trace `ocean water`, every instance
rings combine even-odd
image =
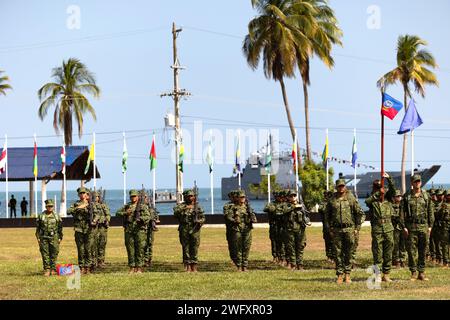
[[[106,190],[106,201],[111,210],[111,214],[114,215],[123,204],[123,190]],[[210,188],[199,188],[199,203],[207,215],[212,213],[211,207],[210,192]],[[221,195],[220,188],[216,188],[214,191],[214,214],[222,214],[224,204],[228,202],[228,200],[222,200]],[[29,203],[29,191],[20,191],[18,192],[9,192],[9,198],[12,194],[17,200],[17,217],[20,217],[20,203],[24,196]],[[157,209],[161,215],[169,215],[173,213],[174,203],[155,204]],[[253,200],[250,202],[253,209],[258,213],[262,213],[263,209],[267,202],[266,200]],[[5,192],[0,192],[0,218],[6,218]],[[55,199],[56,195],[56,206],[58,211],[60,204],[61,191],[47,191],[47,198]],[[79,199],[76,191],[67,191],[68,206]],[[445,184],[443,185],[436,185],[433,187],[442,187],[445,189],[450,189],[450,184]],[[41,210],[41,195],[38,191],[38,209]],[[359,199],[360,204],[365,211],[367,209],[364,203],[364,199]],[[165,189],[161,191],[175,191],[171,189]],[[426,185],[425,190],[432,186]]]

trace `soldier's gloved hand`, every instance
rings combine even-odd
[[[408,229],[406,228],[404,228],[403,231],[405,237],[408,237],[409,233]]]
[[[431,233],[432,228],[428,228],[428,235],[432,234]]]
[[[359,232],[359,230],[357,229],[354,230],[354,235],[357,236]]]

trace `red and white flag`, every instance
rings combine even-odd
[[[2,174],[6,171],[7,157],[7,147],[6,140],[2,151],[0,157],[0,174]]]

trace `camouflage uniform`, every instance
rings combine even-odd
[[[128,260],[128,264],[130,268],[136,268],[135,271],[140,271],[144,265],[144,253],[147,235],[147,229],[151,218],[150,211],[147,205],[141,201],[140,209],[138,213],[138,208],[139,201],[136,203],[130,202],[128,203],[117,211],[116,216],[123,217],[123,221],[125,244],[127,250]],[[135,190],[129,190],[130,197],[139,196],[138,192]],[[139,213],[140,217],[137,217]]]
[[[237,253],[235,250],[235,246],[232,245],[231,236],[232,230],[232,226],[231,222],[227,219],[226,220],[226,216],[231,207],[233,206],[234,198],[237,194],[236,191],[230,191],[228,195],[230,201],[223,206],[223,210],[225,222],[226,232],[226,238],[228,246],[229,255],[231,260],[235,264],[237,260]]]
[[[107,237],[108,229],[111,217],[110,214],[110,208],[106,203],[102,202],[103,203],[97,203],[98,208],[100,213],[98,222],[97,239],[97,265],[103,265],[105,261],[105,257],[107,241]]]
[[[430,198],[427,192],[422,189],[417,197],[411,193],[414,191],[408,191],[403,198],[400,210],[400,221],[402,228],[406,228],[408,232],[407,244],[409,268],[414,278],[416,272],[419,271],[419,278],[425,271],[426,250],[428,243],[428,230],[434,224],[434,207]],[[412,181],[420,181],[420,176],[414,174]]]
[[[319,205],[318,212],[319,213],[321,217],[323,238],[325,243],[325,250],[326,256],[330,261],[334,261],[335,259],[335,254],[329,229],[328,228],[325,223],[325,217],[328,199],[331,197],[332,193],[328,194],[328,192],[326,192],[324,197],[324,201]]]
[[[146,266],[150,266],[152,261],[153,256],[153,252],[154,234],[159,229],[156,227],[156,223],[159,222],[159,216],[158,212],[155,208],[151,207],[149,207],[150,215],[150,222],[149,226],[147,230],[147,235],[144,258]]]
[[[78,208],[78,207],[88,203],[81,201],[77,201],[67,210],[67,214],[73,216],[73,220],[75,235],[75,241],[77,246],[79,267],[86,270],[89,268],[93,269],[95,267],[96,245],[96,233],[97,231],[96,224],[98,220],[99,212],[93,202],[94,207],[92,221],[89,212],[89,205],[83,208]],[[84,193],[88,193],[87,189],[83,187],[77,189],[78,194]]]
[[[436,223],[436,218],[430,234],[430,254],[431,258],[435,260],[439,264],[442,260],[441,244],[440,243],[439,227]],[[445,192],[443,189],[438,189],[435,194],[437,198],[434,202],[434,212],[437,213],[441,206],[444,202],[443,199]]]
[[[230,225],[231,230],[230,235],[231,249],[236,252],[236,258],[234,262],[236,266],[244,271],[248,268],[248,260],[252,239],[252,233],[253,225],[256,221],[256,217],[252,208],[251,208],[248,203],[243,205],[237,204],[233,204],[227,208],[227,212],[224,212],[225,218]],[[236,195],[240,197],[245,197],[245,193],[241,190]]]
[[[392,260],[394,264],[403,266],[406,259],[406,254],[407,256],[405,237],[403,236],[403,232],[402,227],[400,223],[400,203],[398,204],[392,202],[392,206],[394,210],[392,217],[392,222],[394,229],[394,245],[393,249]],[[401,195],[401,191],[397,190],[395,195]]]
[[[432,241],[430,240],[427,247],[426,252],[426,257],[432,260],[434,260],[435,256],[435,252],[434,241]],[[434,206],[435,212],[438,206],[436,192],[439,190],[431,188],[433,189],[428,190],[427,192],[431,199]],[[433,229],[430,233],[430,239],[432,239],[433,235]]]
[[[39,247],[43,262],[43,268],[47,273],[49,275],[50,270],[56,272],[56,262],[59,252],[59,244],[63,237],[63,228],[61,219],[58,214],[46,210],[36,218],[37,225],[35,234],[39,244]],[[53,205],[53,200],[45,200],[46,206]]]
[[[364,211],[361,209],[360,221],[359,222],[356,226],[356,230],[357,230],[356,234],[354,236],[354,243],[351,254],[351,258],[352,268],[356,265],[357,251],[359,244],[360,233],[359,232],[362,224],[365,222],[366,218]],[[353,197],[353,201],[354,201],[359,204],[358,199],[351,192],[347,192],[349,197]]]
[[[178,227],[180,244],[182,245],[182,256],[184,267],[190,266],[189,271],[196,271],[196,266],[198,263],[198,251],[200,243],[200,230],[205,221],[204,210],[199,206],[197,206],[197,211],[195,211],[195,205],[193,204],[181,203],[173,208],[174,215],[179,222],[179,227]],[[188,196],[195,196],[194,191],[188,190],[183,193],[185,198]]]
[[[450,218],[450,189],[446,193],[446,200],[439,207],[435,215],[434,231],[436,236],[438,240],[436,243],[437,244],[436,251],[437,255],[436,258],[441,260],[444,266],[448,266],[449,262],[449,256]]]
[[[392,223],[392,217],[394,214],[394,210],[391,203],[387,200],[381,201],[381,192],[377,192],[365,200],[366,205],[369,207],[370,220],[371,224],[372,246],[373,259],[374,263],[384,275],[388,275],[390,273],[392,265],[392,256],[394,241],[394,227]],[[388,278],[384,277],[383,280]]]
[[[355,232],[360,229],[362,218],[364,214],[358,202],[355,197],[346,191],[341,197],[338,193],[334,194],[328,202],[325,218],[326,227],[331,231],[334,249],[336,256],[336,273],[338,277],[345,273],[347,275],[351,274],[352,266],[352,255],[355,244]],[[336,182],[336,186],[345,185],[345,181],[340,179]]]
[[[306,246],[306,239],[305,208],[303,203],[298,203],[296,200],[295,203],[289,202],[284,206],[284,218],[285,220],[284,224],[286,227],[285,232],[286,256],[291,268],[296,267],[300,270],[303,265],[303,257],[304,249]],[[295,191],[289,191],[289,196],[297,195]]]
[[[283,233],[283,218],[285,203],[279,200],[283,192],[274,192],[275,201],[267,204],[263,211],[268,214],[269,226],[269,235],[271,242],[271,248],[272,256],[275,260],[280,262],[284,260],[285,257]]]

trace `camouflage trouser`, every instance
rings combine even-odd
[[[428,245],[426,249],[426,256],[430,256],[433,260],[435,257],[435,242],[433,241],[434,237],[434,228],[435,230],[434,226],[431,231]]]
[[[277,224],[275,228],[276,246],[276,256],[280,261],[286,259],[285,249],[284,240],[284,231],[283,227],[280,222],[279,224]]]
[[[356,264],[357,249],[359,245],[359,241],[360,233],[359,231],[354,237],[354,243],[351,254],[351,262],[352,264]]]
[[[437,260],[442,260],[443,252],[442,254],[441,247],[441,243],[440,229],[442,229],[438,226],[434,226],[432,229],[432,234],[431,232],[429,241],[431,245],[432,242],[433,244],[434,253],[432,257],[436,259]]]
[[[144,252],[146,243],[147,231],[139,229],[141,230],[132,230],[124,232],[125,238],[125,243],[127,251],[128,259],[128,264],[130,268],[137,267],[142,268],[144,265]]]
[[[394,231],[384,233],[372,233],[372,250],[374,265],[377,265],[380,271],[381,271],[385,274],[389,274],[392,266],[392,256],[394,241]]]
[[[428,245],[428,233],[425,229],[424,231],[410,231],[407,239],[408,261],[409,268],[411,272],[417,272],[415,271],[423,272],[425,271],[426,249]]]
[[[334,229],[333,232],[333,238],[332,238],[334,250],[336,254],[336,275],[342,275],[343,273],[350,274],[352,269],[352,263],[351,259],[354,246],[355,242],[355,238],[354,229]]]
[[[179,231],[179,237],[180,243],[182,247],[182,256],[184,264],[198,264],[198,251],[200,243],[200,230],[196,231],[197,232],[190,233],[190,229],[182,228]]]
[[[95,261],[96,241],[96,229],[91,228],[85,233],[79,232],[75,232],[75,241],[77,246],[78,256],[78,264],[80,268],[86,267],[90,267],[94,266]]]
[[[271,253],[273,258],[277,258],[277,234],[276,225],[273,223],[269,225],[269,236],[271,243]]]
[[[39,247],[42,258],[44,271],[45,270],[56,270],[56,262],[59,252],[59,240],[58,235],[55,235],[54,237],[50,239],[46,238],[40,238]]]
[[[154,232],[150,225],[147,232],[146,244],[144,254],[144,258],[145,262],[150,262],[152,261],[153,253],[153,248]]]
[[[104,263],[105,259],[105,255],[107,242],[107,238],[108,228],[104,227],[99,227],[97,233],[97,263]]]
[[[329,259],[335,260],[335,254],[333,246],[331,237],[328,229],[324,228],[323,229],[323,237],[325,244],[325,249],[326,257]]]
[[[230,238],[232,245],[233,249],[236,253],[236,259],[235,264],[239,267],[248,267],[248,259],[250,251],[252,240],[252,233],[251,229],[249,230],[243,230],[241,231],[231,230]]]
[[[286,256],[289,263],[299,266],[303,265],[303,257],[304,249],[306,246],[306,237],[305,228],[301,228],[300,230],[289,230],[285,233],[286,241],[285,240],[286,246]]]
[[[226,237],[228,245],[229,255],[230,255],[230,259],[236,264],[237,259],[237,255],[236,246],[233,245],[231,237],[233,231],[231,227],[228,225],[226,225]]]
[[[393,263],[402,262],[406,260],[407,251],[406,250],[406,243],[405,238],[403,235],[403,230],[394,230],[394,244],[392,258]]]
[[[437,244],[439,245],[435,247],[436,251],[436,258],[441,260],[445,264],[449,263],[449,229],[445,227],[439,227],[434,229],[435,235],[438,239]]]

